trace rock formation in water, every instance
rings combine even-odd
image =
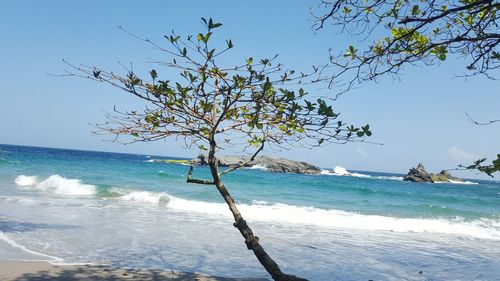
[[[302,174],[319,174],[321,171],[321,169],[311,164],[304,162],[300,162],[286,159],[282,158],[276,158],[265,156],[258,156],[251,162],[246,164],[245,167],[249,167],[256,166],[261,167],[266,170],[272,172],[296,173]],[[225,166],[229,167],[246,163],[250,158],[249,156],[222,156],[218,158],[219,166]],[[198,165],[207,165],[208,157],[207,155],[201,155],[197,158],[192,161]]]
[[[432,183],[441,182],[447,182],[458,181],[462,182],[465,180],[452,176],[451,174],[444,170],[437,174],[428,173],[422,163],[419,163],[415,169],[415,167],[411,168],[409,172],[403,179],[404,181],[421,182],[428,182]]]

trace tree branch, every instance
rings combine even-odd
[[[257,151],[253,154],[249,160],[241,164],[233,166],[224,171],[219,174],[219,177],[222,177],[223,175],[228,173],[245,166],[252,162],[259,153],[263,150],[265,142],[265,140],[263,140],[261,145]]]
[[[466,112],[467,113],[465,113],[467,117],[470,122],[476,125],[488,125],[498,122],[500,122],[500,119],[492,120],[490,120],[486,122],[479,122],[474,119]]]
[[[209,185],[213,185],[216,184],[212,181],[205,180],[195,179],[192,178],[193,166],[194,165],[191,165],[188,172],[187,177],[187,182],[190,183],[202,184]]]

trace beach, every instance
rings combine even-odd
[[[87,274],[98,271],[123,273],[125,269],[132,270],[130,274],[145,274],[162,269],[163,274],[174,272],[194,272],[209,276],[269,280],[269,276],[246,246],[241,236],[233,226],[233,219],[226,205],[212,186],[186,184],[187,167],[181,164],[157,162],[168,157],[1,145],[0,178],[0,260],[37,261],[29,266],[11,266],[7,264],[1,274],[26,274],[48,266],[57,272],[84,267]],[[310,175],[271,173],[258,168],[237,170],[224,179],[241,212],[266,250],[284,272],[313,280],[407,280],[414,281],[442,280],[500,281],[500,183],[488,181],[469,180],[467,184],[441,183],[437,184],[403,182],[398,174],[354,171],[348,177],[329,174]],[[198,178],[208,178],[210,171],[205,167],[196,167],[193,174]]]
[[[115,268],[107,266],[75,265],[53,265],[48,262],[40,261],[16,261],[0,260],[0,280],[7,281],[16,281],[31,280],[35,281],[52,280],[93,280],[98,281],[103,280],[154,280],[177,281],[264,281],[268,279],[239,278],[229,278],[208,276],[194,273],[177,272],[175,271],[151,269],[133,269]]]

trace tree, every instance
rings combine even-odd
[[[362,39],[367,45],[360,50],[357,46],[350,45],[346,51],[336,54],[330,50],[330,64],[323,69],[334,72],[326,77],[330,82],[331,87],[336,86],[339,95],[351,90],[355,85],[387,75],[397,76],[406,65],[431,65],[446,61],[449,54],[463,57],[467,61],[463,75],[468,76],[480,74],[494,80],[500,67],[500,53],[499,49],[500,39],[499,28],[500,2],[493,0],[334,0],[321,0],[320,6],[314,13],[316,30],[323,29],[326,24],[330,23],[341,31]],[[484,165],[486,158],[480,159],[467,166],[459,165],[459,167],[478,170],[491,176],[496,172],[500,172],[500,155],[489,165]],[[478,125],[486,125],[475,121],[468,115],[469,119]],[[499,121],[494,119],[487,124]]]
[[[491,164],[484,164],[487,160],[487,158],[485,158],[479,159],[473,162],[473,164],[467,166],[461,165],[459,165],[460,168],[464,168],[470,170],[476,170],[486,174],[491,177],[495,177],[492,175],[497,172],[500,172],[500,154],[497,154],[497,159],[492,161]],[[474,123],[473,124],[481,126],[486,125],[491,125],[495,123],[500,122],[500,119],[492,120],[490,120],[486,122],[479,122],[471,117],[467,112],[466,115],[470,122]]]
[[[150,78],[142,78],[130,68],[124,76],[95,67],[68,65],[72,68],[67,75],[81,77],[108,84],[135,96],[147,104],[143,111],[119,111],[115,108],[113,113],[107,115],[108,121],[96,126],[102,131],[116,135],[115,141],[122,135],[133,137],[128,142],[145,142],[161,140],[170,137],[182,138],[188,148],[197,147],[201,150],[208,150],[208,162],[212,176],[210,180],[193,178],[193,166],[188,170],[187,182],[215,186],[227,204],[234,218],[234,225],[244,238],[247,248],[252,251],[274,280],[306,280],[282,272],[277,264],[266,252],[241,214],[222,180],[223,176],[247,164],[230,167],[220,172],[216,154],[222,149],[235,146],[242,147],[246,152],[253,151],[250,162],[266,147],[275,148],[290,148],[298,145],[316,147],[335,142],[363,141],[371,132],[368,125],[358,128],[338,120],[339,114],[322,98],[310,99],[311,95],[300,86],[310,82],[318,71],[315,67],[310,73],[297,73],[293,70],[285,69],[283,65],[275,62],[276,58],[255,60],[251,56],[237,66],[225,67],[218,63],[219,57],[234,47],[232,40],[226,40],[223,49],[215,49],[211,44],[215,29],[223,24],[201,18],[205,30],[195,36],[182,37],[173,33],[165,37],[170,47],[166,48],[150,40],[131,35],[149,44],[154,48],[171,56],[170,60],[157,62],[158,67],[177,72],[178,76],[160,79],[161,69],[152,69],[149,73]]]
[[[468,170],[476,170],[486,174],[490,176],[490,177],[494,177],[493,174],[497,172],[500,172],[500,154],[497,154],[497,159],[492,161],[491,164],[484,164],[487,160],[487,158],[483,158],[475,161],[471,165],[467,166],[459,165],[459,167],[464,168]]]
[[[330,75],[330,86],[337,85],[340,93],[348,91],[356,84],[375,79],[387,74],[396,76],[404,66],[416,64],[430,65],[446,60],[449,54],[454,54],[465,58],[467,62],[464,71],[464,76],[482,74],[494,80],[495,71],[500,67],[500,56],[499,47],[500,39],[499,28],[500,2],[493,0],[337,0],[332,1],[322,0],[319,8],[314,12],[315,20],[314,29],[321,30],[328,22],[340,30],[368,42],[368,46],[349,46],[346,51],[339,54],[330,53],[330,68],[334,68],[334,73]]]

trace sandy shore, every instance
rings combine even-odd
[[[246,278],[229,278],[208,276],[192,273],[179,272],[166,270],[146,269],[137,270],[133,269],[114,268],[105,266],[73,265],[53,265],[47,262],[41,261],[16,261],[0,260],[0,280],[5,281],[13,280],[18,281],[33,280],[37,281],[54,280],[116,280],[138,280],[142,281],[151,280],[186,281],[196,280],[199,281],[264,281],[268,279]]]

